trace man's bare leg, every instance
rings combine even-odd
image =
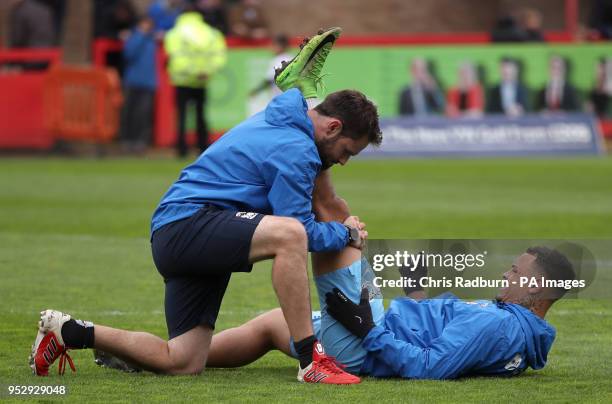
[[[296,342],[313,335],[307,266],[308,250],[308,239],[303,225],[295,219],[281,217],[265,216],[259,224],[253,236],[249,257],[250,261],[254,262],[269,258],[274,258],[272,270],[272,283],[291,334]]]
[[[222,366],[231,367],[249,363],[274,348],[289,353],[289,338],[291,329],[294,341],[313,335],[307,269],[307,237],[303,226],[295,219],[270,216],[265,216],[258,225],[253,236],[249,260],[253,262],[273,258],[272,281],[283,311],[278,309],[252,320],[243,326],[222,332],[223,338],[215,338],[215,352],[209,358],[209,350],[213,332],[209,327],[199,326],[167,342],[160,338],[149,333],[125,331],[99,325],[95,325],[95,348],[111,354],[130,362],[147,370],[170,374],[201,373],[207,361],[211,361],[212,365],[223,362]],[[282,313],[290,320],[286,321]]]
[[[213,336],[207,363],[207,367],[221,367],[226,368],[244,366],[253,362],[272,350],[279,350],[291,357],[290,344],[290,335],[287,323],[280,308],[276,308],[260,315],[238,327],[227,329]]]
[[[136,332],[117,329],[104,326],[95,325],[95,348],[111,354],[130,362],[146,370],[161,373],[174,375],[183,374],[197,374],[203,371],[206,361],[213,332],[208,326],[198,326],[183,334],[168,341],[162,339],[154,335],[144,332]]]
[[[295,341],[313,336],[307,268],[307,236],[301,223],[294,219],[282,217],[265,216],[256,229],[252,240],[249,261],[254,262],[274,258],[272,281],[292,335]],[[168,341],[148,333],[122,330],[99,325],[90,328],[72,321],[71,328],[78,327],[76,339],[80,341],[88,331],[93,333],[93,338],[86,344],[68,342],[67,346],[98,349],[144,369],[165,374],[197,374],[203,371],[206,363],[213,332],[209,326],[200,325]],[[63,334],[62,325],[58,323],[61,313],[55,312],[50,321],[55,325],[53,329],[55,334]]]
[[[281,310],[274,309],[255,318],[240,326],[222,331],[213,336],[207,363],[207,367],[220,368],[227,368],[244,366],[257,360],[272,350],[278,350],[291,357],[290,344],[290,335],[289,328]],[[316,276],[337,270],[348,266],[360,258],[361,254],[360,250],[351,247],[347,247],[340,251],[312,254],[313,272]]]
[[[295,219],[271,216],[264,216],[254,233],[248,261],[253,262],[273,258],[272,281],[285,317],[290,321],[284,320],[284,327],[278,327],[280,311],[275,311],[273,315],[266,316],[236,333],[232,332],[225,334],[229,337],[252,335],[254,344],[248,346],[232,358],[238,358],[245,353],[245,360],[254,355],[250,352],[260,352],[272,342],[277,349],[282,349],[282,335],[288,350],[289,332],[296,341],[313,335],[311,317],[310,299],[307,270],[307,237],[303,226]],[[95,348],[111,354],[148,370],[170,374],[189,374],[202,372],[207,361],[213,332],[209,327],[199,326],[167,342],[160,338],[144,332],[133,332],[95,325]],[[239,348],[232,343],[233,339],[228,339],[229,344],[219,345],[221,351],[231,344],[235,348]],[[218,362],[218,354],[213,361]]]

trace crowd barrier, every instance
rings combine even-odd
[[[0,63],[5,71],[0,72],[0,149],[26,148],[31,149],[49,149],[53,144],[53,139],[49,132],[44,125],[44,84],[46,76],[46,70],[16,71],[11,66],[12,64],[35,63],[46,63],[52,66],[57,65],[61,60],[62,52],[56,49],[50,50],[0,50]]]
[[[116,70],[100,67],[69,67],[61,64],[62,51],[58,50],[0,50],[0,62],[3,66],[3,70],[0,74],[0,86],[2,93],[0,100],[0,149],[50,149],[57,139],[82,140],[103,143],[113,140],[118,131],[119,113],[121,102],[121,85]]]
[[[58,65],[51,68],[46,76],[44,91],[44,110],[45,126],[54,139],[91,141],[97,143],[109,143],[118,134],[120,111],[122,99],[120,80],[116,71],[112,69],[99,67],[79,67]]]

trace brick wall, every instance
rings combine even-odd
[[[489,31],[499,14],[505,11],[527,6],[539,9],[544,15],[544,29],[562,30],[564,26],[564,0],[314,0],[310,1],[298,0],[262,0],[261,3],[264,8],[273,32],[286,32],[290,34],[297,35],[312,31],[318,28],[337,25],[342,26],[347,34],[396,33],[411,33]]]

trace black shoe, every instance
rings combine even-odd
[[[140,372],[143,370],[137,367],[122,360],[112,355],[102,351],[96,349],[92,352],[94,352],[94,360],[97,365],[108,368],[120,370],[127,373],[135,373]]]

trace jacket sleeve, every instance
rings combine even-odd
[[[452,379],[469,372],[479,362],[486,360],[489,354],[502,340],[497,331],[497,326],[487,319],[480,316],[462,316],[451,321],[445,328],[442,334],[431,342],[430,346],[423,348],[414,345],[408,342],[396,339],[393,333],[380,326],[374,327],[363,341],[363,347],[378,360],[382,361],[394,371],[396,375],[406,378],[423,379]]]
[[[315,180],[320,164],[312,152],[305,152],[305,148],[310,147],[299,143],[293,143],[278,149],[267,159],[264,165],[264,175],[266,183],[270,188],[268,195],[268,200],[272,208],[274,215],[292,217],[297,219],[304,225],[308,238],[309,250],[314,252],[335,250],[339,250],[345,247],[348,241],[348,230],[339,222],[317,222],[312,211],[312,194]]]

